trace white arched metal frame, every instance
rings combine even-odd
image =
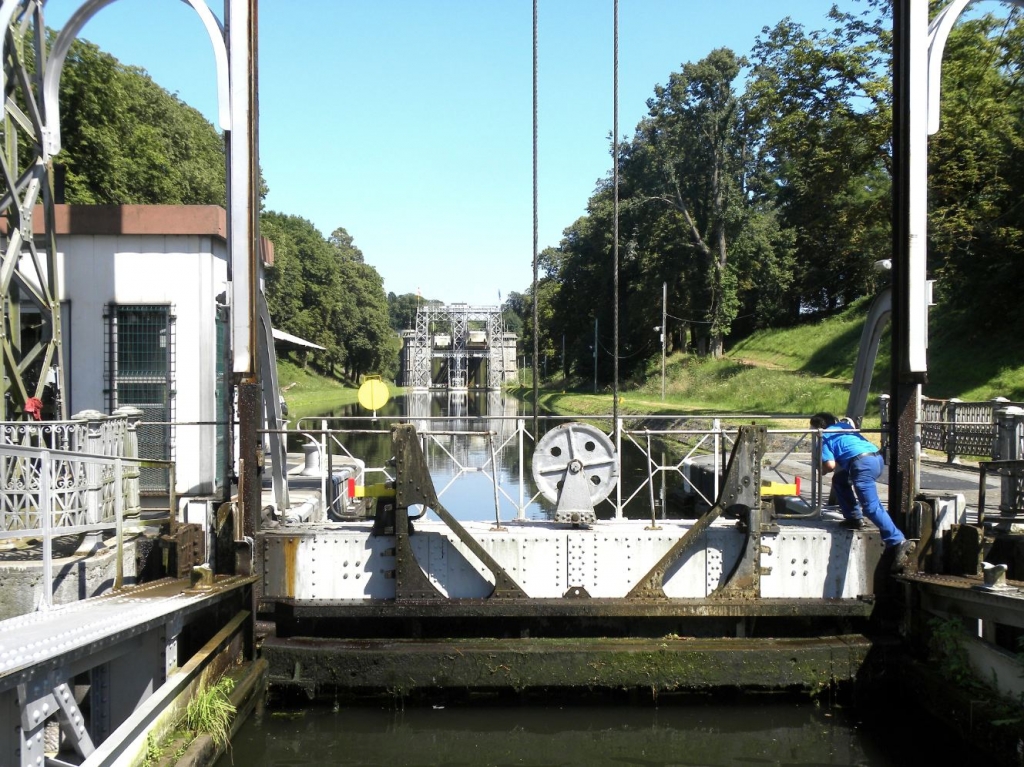
[[[233,369],[234,373],[249,374],[254,372],[255,328],[251,316],[254,304],[256,229],[250,209],[257,163],[252,162],[255,133],[250,104],[250,80],[255,70],[252,54],[254,42],[249,39],[252,22],[249,0],[224,0],[224,23],[218,20],[204,0],[180,0],[195,10],[207,31],[215,56],[218,99],[218,121],[225,134],[227,145],[229,228],[229,249],[231,268],[232,338]],[[72,43],[86,23],[100,10],[117,0],[86,0],[70,18],[54,42],[43,75],[40,114],[42,133],[40,140],[44,164],[60,151],[59,85],[64,62]],[[6,61],[6,30],[19,12],[46,0],[0,0],[0,27],[5,33],[0,39],[0,60]],[[0,79],[0,94],[7,83]]]
[[[907,365],[911,373],[927,372],[928,309],[931,292],[927,277],[928,136],[936,132],[939,126],[942,57],[951,29],[964,10],[977,0],[953,0],[928,23],[928,0],[904,0],[909,3],[910,47],[908,54],[909,100],[907,120],[907,139],[909,151],[908,254],[907,270],[909,281],[907,300],[908,319],[907,336]],[[1004,0],[1018,7],[1024,7],[1024,0]]]
[[[86,0],[70,18],[59,33],[50,50],[50,56],[44,77],[44,103],[47,127],[44,145],[50,157],[59,153],[61,146],[59,111],[58,107],[59,89],[64,62],[72,44],[85,24],[100,10],[118,0]],[[224,28],[204,0],[180,0],[195,10],[202,22],[212,44],[216,66],[219,126],[226,131],[231,131],[230,85],[228,51],[225,41]],[[16,4],[21,0],[4,0]]]

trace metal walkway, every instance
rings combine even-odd
[[[205,588],[193,588],[188,580],[165,580],[0,622],[0,721],[16,725],[0,729],[0,765],[107,765],[128,761],[145,750],[147,735],[158,739],[180,719],[189,696],[198,686],[206,670],[223,670],[242,657],[252,657],[251,577],[226,577]]]

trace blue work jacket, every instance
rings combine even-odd
[[[822,433],[821,457],[823,461],[835,461],[839,469],[848,470],[851,459],[866,453],[874,453],[878,451],[878,447],[842,423],[838,423],[826,428]]]

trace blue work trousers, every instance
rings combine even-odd
[[[893,546],[905,541],[905,536],[895,525],[879,498],[876,485],[876,481],[883,471],[884,463],[882,456],[876,454],[860,457],[852,461],[846,470],[836,470],[832,484],[845,518],[859,518],[862,514],[880,529],[882,539],[886,546]]]

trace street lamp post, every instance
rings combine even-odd
[[[666,394],[666,362],[667,340],[667,282],[663,282],[663,301],[662,324],[653,328],[656,332],[660,331],[661,349],[661,400],[664,401]]]

